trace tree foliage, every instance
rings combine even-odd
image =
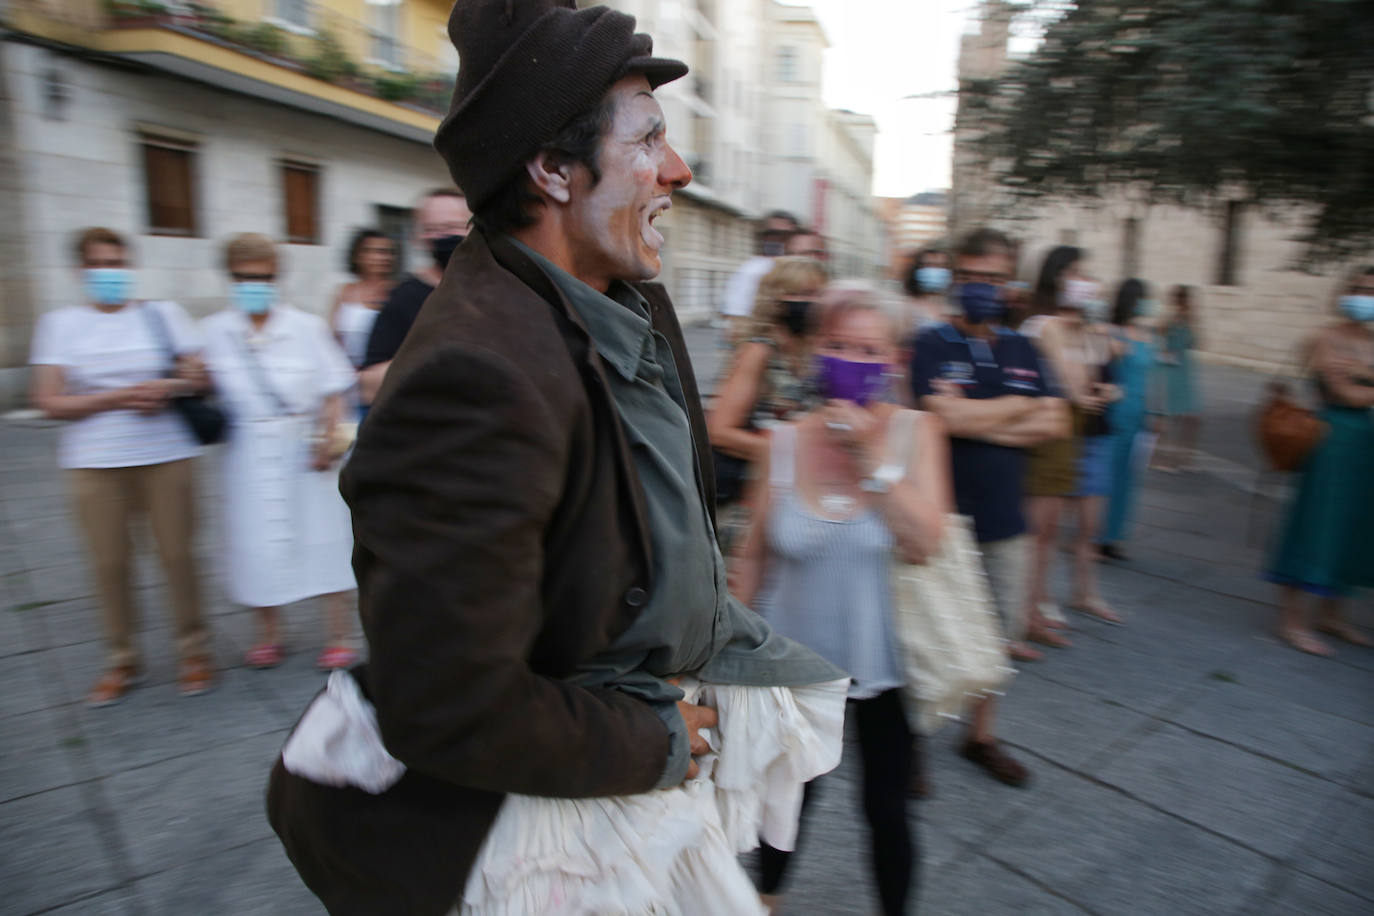
[[[1047,196],[1094,197],[1125,188],[1151,202],[1203,203],[1237,193],[1264,207],[1299,205],[1308,219],[1303,240],[1309,261],[1350,257],[1374,241],[1374,0],[1081,0],[1049,23],[1039,48],[995,78],[961,85],[961,113],[979,128],[975,146],[1015,196],[1032,199]]]

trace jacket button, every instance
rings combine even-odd
[[[646,590],[640,587],[636,586],[628,590],[625,596],[625,603],[631,607],[642,607],[646,601],[648,596]]]

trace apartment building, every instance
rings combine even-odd
[[[685,322],[706,319],[718,308],[724,285],[740,262],[752,255],[757,218],[774,209],[785,209],[826,236],[836,276],[876,276],[886,253],[871,191],[876,124],[866,115],[826,108],[822,100],[823,54],[829,40],[812,9],[768,0],[611,0],[610,5],[636,16],[641,29],[654,35],[656,53],[683,59],[692,68],[689,76],[657,91],[668,119],[670,139],[694,170],[694,182],[676,197],[673,209],[656,223],[666,237],[663,277]]]
[[[25,364],[33,319],[44,311],[80,300],[70,243],[74,229],[93,224],[108,225],[132,238],[140,297],[176,299],[198,316],[220,308],[228,291],[219,265],[222,240],[238,231],[262,231],[283,242],[285,296],[297,306],[322,311],[344,275],[344,246],[355,227],[377,226],[403,239],[412,203],[427,188],[452,183],[429,141],[448,102],[457,61],[444,31],[449,5],[443,0],[404,0],[380,6],[356,0],[228,0],[164,5],[156,0],[5,0],[0,15],[0,252],[0,366],[14,378]]]

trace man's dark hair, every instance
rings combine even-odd
[[[777,220],[785,220],[791,223],[792,227],[792,231],[799,231],[803,228],[799,221],[794,215],[787,211],[781,210],[775,210],[768,213],[764,218],[765,223]]]
[[[378,238],[390,241],[389,237],[384,233],[376,229],[367,227],[356,230],[349,244],[346,255],[346,267],[348,272],[356,276],[361,276],[358,260],[358,254],[363,244],[369,240]]]
[[[989,228],[981,228],[972,231],[963,237],[955,253],[955,257],[979,257],[995,254],[1004,254],[1011,256],[1014,251],[1014,245],[1005,233]]]
[[[1147,292],[1145,284],[1139,279],[1131,278],[1123,282],[1118,290],[1114,305],[1112,317],[1112,323],[1119,326],[1127,326],[1137,313],[1139,302],[1146,297]]]
[[[597,105],[570,120],[554,138],[540,147],[540,151],[552,153],[565,164],[580,163],[587,167],[594,187],[602,177],[598,156],[602,138],[608,133],[614,121],[616,106],[615,99],[608,93]],[[507,233],[532,225],[536,220],[534,208],[543,204],[523,167],[502,185],[473,215],[473,224],[485,233]]]

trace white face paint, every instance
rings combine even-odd
[[[631,281],[653,279],[662,269],[660,252],[666,240],[653,224],[671,205],[670,194],[691,181],[690,169],[666,141],[663,113],[644,76],[629,76],[614,84],[608,93],[615,103],[614,119],[598,150],[601,179],[593,187],[589,171],[579,168],[573,186],[566,225],[577,275],[603,289],[616,279]]]

